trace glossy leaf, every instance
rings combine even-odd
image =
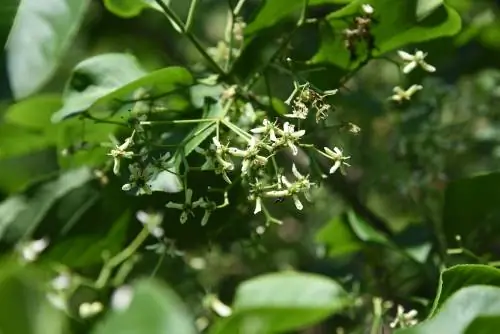
[[[114,221],[111,227],[105,236],[96,234],[86,235],[82,235],[72,238],[65,239],[46,251],[45,258],[62,264],[72,268],[84,268],[90,266],[102,264],[102,257],[104,253],[115,254],[121,250],[126,240],[126,235],[128,223],[130,219],[130,212],[126,211],[118,220]]]
[[[383,234],[379,232],[371,226],[365,222],[362,218],[357,215],[352,211],[349,211],[347,215],[349,223],[353,231],[360,240],[367,242],[371,242],[378,243],[384,245],[392,245],[392,242]]]
[[[52,181],[44,182],[30,190],[29,194],[21,194],[10,198],[0,204],[0,239],[5,242],[14,243],[20,239],[31,234],[56,202],[71,191],[83,185],[95,177],[89,168],[82,168],[64,173]]]
[[[349,52],[345,47],[341,31],[347,28],[352,17],[361,13],[361,4],[371,4],[375,10],[378,23],[374,23],[372,30],[375,40],[376,49],[373,55],[380,55],[403,47],[410,44],[422,42],[442,37],[453,36],[461,30],[461,20],[459,15],[454,9],[447,5],[435,6],[428,6],[425,19],[419,20],[416,10],[417,6],[417,0],[411,0],[403,2],[396,0],[373,0],[369,1],[359,0],[354,0],[343,8],[328,15],[327,22],[320,25],[321,35],[321,46],[318,52],[311,60],[312,65],[324,63],[337,66],[341,68],[353,68],[357,62],[351,62]]]
[[[118,16],[125,18],[131,18],[139,15],[144,9],[151,8],[161,11],[161,7],[156,4],[154,0],[104,0],[104,4],[109,11]]]
[[[50,119],[52,114],[62,106],[62,102],[60,96],[56,95],[39,95],[28,99],[23,100],[10,106],[6,112],[4,118],[7,123],[18,125],[27,128],[37,130],[42,130],[52,125]]]
[[[488,286],[475,285],[461,289],[448,299],[437,315],[430,319],[423,322],[417,326],[406,329],[397,330],[394,334],[417,334],[440,333],[465,333],[468,327],[479,317],[500,317],[500,288]],[[487,333],[496,333],[499,327],[489,327]]]
[[[24,155],[30,153],[43,150],[53,145],[54,143],[53,138],[47,137],[43,131],[32,130],[11,124],[0,124],[0,158],[7,158]]]
[[[134,81],[146,75],[146,72],[132,55],[117,53],[109,53],[96,56],[85,60],[76,65],[68,82],[67,82],[63,96],[64,105],[52,118],[53,122],[58,122],[68,117],[73,116],[90,108],[97,100]]]
[[[172,290],[156,281],[152,280],[142,280],[137,282],[132,286],[133,292],[132,301],[126,310],[112,310],[103,321],[92,333],[97,334],[113,334],[117,333],[130,334],[161,334],[174,333],[193,334],[197,333],[194,326],[194,321],[189,314],[186,308],[182,303],[179,298]]]
[[[289,17],[293,14],[301,11],[305,3],[305,0],[274,0],[272,1],[265,1],[258,14],[253,21],[249,24],[245,30],[245,34],[254,34],[264,29],[272,26]],[[308,0],[308,7],[329,4],[344,4],[349,2],[351,0]]]
[[[74,36],[78,30],[90,1],[86,0],[21,0],[17,14],[6,46],[8,73],[12,90],[16,98],[23,98],[37,91],[50,78],[57,67],[59,61],[71,43]]]
[[[18,267],[18,265],[3,260],[1,264],[2,269],[0,276],[0,332],[5,333],[28,334],[42,334],[46,333],[59,334],[67,333],[67,328],[65,328],[65,315],[60,311],[53,308],[49,303],[47,299],[41,283],[42,276],[40,272],[31,269]]]
[[[131,72],[127,74],[120,74],[121,69],[117,68],[113,69],[108,69],[109,73],[102,73],[93,81],[92,85],[82,91],[77,91],[74,89],[66,99],[64,107],[53,116],[53,121],[56,122],[84,111],[94,114],[99,117],[108,116],[117,108],[127,104],[119,101],[133,100],[136,92],[146,93],[150,96],[163,96],[170,92],[190,86],[193,82],[193,78],[189,72],[184,68],[180,67],[170,67],[161,69],[148,74],[142,73],[139,67],[134,68],[130,68]],[[111,57],[98,59],[104,63],[108,61],[112,61]],[[124,62],[132,62],[131,56],[126,56],[128,60],[123,59]],[[114,55],[114,57],[120,58],[126,55]],[[82,69],[78,73],[86,73]],[[91,72],[87,72],[87,75],[91,76]],[[137,79],[131,79],[137,75]]]
[[[350,301],[346,293],[340,285],[334,281],[318,275],[288,272],[269,274],[253,278],[241,284],[237,290],[233,305],[233,315],[217,323],[211,333],[224,334],[243,332],[245,328],[253,329],[252,333],[270,333],[290,331],[302,328],[320,321],[349,305]]]
[[[469,264],[465,265],[458,265],[444,270],[441,274],[438,292],[432,308],[431,315],[435,314],[447,299],[451,297],[455,292],[462,288],[473,285],[488,285],[500,287],[500,270],[486,265],[478,265]]]
[[[342,217],[338,216],[333,219],[323,226],[320,231],[316,234],[316,241],[326,247],[328,256],[334,257],[353,253],[361,249],[362,245],[356,237]]]
[[[0,8],[0,45],[5,47],[9,34],[17,12],[20,0],[3,0],[3,4]]]

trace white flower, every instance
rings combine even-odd
[[[136,164],[132,164],[128,166],[130,173],[129,182],[123,185],[122,188],[123,191],[129,191],[134,187],[138,188],[137,195],[148,194],[148,195],[152,194],[152,190],[150,184],[148,183],[150,178],[154,175],[155,171],[154,167],[149,165],[144,168],[142,168]]]
[[[201,197],[196,201],[192,203],[192,207],[195,208],[197,207],[205,209],[204,216],[203,216],[201,221],[201,225],[204,226],[206,225],[212,213],[216,208],[217,207],[216,203],[215,203],[211,201],[206,201],[206,199]]]
[[[99,313],[103,310],[103,306],[101,302],[97,301],[90,303],[85,302],[81,304],[79,307],[79,314],[81,318],[88,318],[93,316]]]
[[[269,119],[264,119],[263,121],[263,125],[259,127],[250,130],[252,133],[257,134],[262,134],[269,135],[269,139],[274,142],[278,140],[277,139],[275,133],[275,125],[272,123],[267,120]]]
[[[363,4],[362,6],[362,10],[365,14],[370,15],[371,15],[375,12],[374,11],[373,7],[369,4]]]
[[[215,313],[221,317],[226,317],[231,316],[232,312],[231,308],[220,301],[217,297],[213,295],[210,295],[206,297],[206,299],[210,307]]]
[[[147,227],[151,235],[152,235],[157,238],[159,238],[163,237],[164,233],[164,231],[162,227],[161,228],[161,223],[163,219],[163,215],[160,213],[151,214],[144,211],[137,211],[136,216],[137,220]]]
[[[113,157],[114,161],[113,172],[115,175],[119,175],[120,165],[121,159],[124,158],[129,159],[133,157],[134,153],[131,151],[127,151],[131,145],[133,141],[133,133],[130,137],[125,140],[123,144],[120,145],[116,144],[116,147],[109,152],[108,155]]]
[[[175,209],[182,210],[182,212],[180,216],[180,220],[181,224],[184,224],[187,220],[190,213],[193,217],[194,215],[191,209],[198,207],[199,205],[199,201],[192,203],[192,197],[193,193],[192,189],[187,188],[185,192],[185,202],[183,203],[176,203],[171,201],[166,204],[166,207],[169,208]]]
[[[403,60],[406,64],[403,68],[403,73],[409,73],[419,65],[423,69],[428,72],[435,72],[436,68],[424,61],[427,54],[419,50],[415,51],[417,52],[413,55],[401,50],[397,53]]]
[[[297,155],[298,153],[298,148],[296,147],[295,142],[299,139],[305,134],[305,130],[303,130],[295,131],[294,126],[294,125],[287,122],[286,123],[285,121],[282,132],[280,129],[280,134],[281,138],[276,142],[279,144],[283,144],[288,146],[292,151],[293,155]]]
[[[411,327],[417,324],[419,319],[415,319],[418,313],[415,309],[408,311],[406,314],[403,306],[399,305],[398,304],[396,317],[394,319],[389,325],[392,328],[396,328],[399,324],[399,327],[403,328],[407,327]]]
[[[294,99],[294,103],[291,114],[285,114],[284,117],[302,119],[306,119],[308,114],[309,110],[306,104],[300,100],[296,99],[295,101]]]
[[[51,285],[54,290],[58,291],[65,290],[69,288],[71,284],[71,276],[67,273],[61,273],[51,281]]]
[[[330,169],[329,173],[332,174],[336,172],[340,167],[342,172],[342,169],[343,165],[347,166],[351,166],[344,160],[348,160],[351,156],[344,156],[342,150],[335,146],[333,150],[332,150],[327,147],[323,147],[327,157],[334,161],[334,164]]]
[[[43,238],[37,240],[31,241],[24,243],[20,246],[20,252],[23,258],[26,262],[31,262],[35,261],[38,257],[38,255],[46,249],[49,244],[49,242],[47,238]]]
[[[262,201],[260,197],[257,197],[255,201],[255,205],[254,214],[256,214],[262,211]]]
[[[133,291],[132,287],[125,285],[116,289],[113,293],[111,297],[111,308],[116,311],[122,311],[126,310],[129,306],[133,298]]]
[[[413,85],[406,90],[404,90],[398,86],[394,87],[393,90],[394,94],[390,97],[390,99],[397,102],[401,102],[405,100],[409,101],[414,94],[418,91],[424,88],[420,85]]]

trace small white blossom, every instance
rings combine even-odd
[[[420,85],[412,85],[412,86],[407,89],[408,90],[403,90],[401,87],[397,86],[393,88],[394,95],[391,96],[390,99],[397,102],[401,102],[405,100],[409,101],[414,94],[418,91],[424,88]]]
[[[22,258],[27,262],[32,262],[36,260],[41,252],[42,252],[46,249],[49,244],[49,242],[47,238],[44,238],[40,239],[31,241],[21,244],[19,248]]]
[[[262,201],[260,197],[257,197],[255,200],[255,205],[254,214],[256,214],[262,211]]]
[[[199,198],[197,201],[193,202],[193,208],[199,207],[205,210],[204,215],[201,221],[201,225],[204,226],[206,225],[212,213],[216,208],[217,206],[214,202],[210,201],[206,201],[206,199],[204,198]]]
[[[103,310],[103,306],[101,302],[97,301],[90,303],[85,302],[81,304],[79,307],[79,314],[81,318],[88,318],[93,316],[99,313]]]
[[[260,134],[269,135],[269,139],[274,142],[278,140],[277,139],[275,133],[275,125],[268,120],[269,119],[264,119],[263,121],[263,125],[250,130],[252,133],[256,134]]]
[[[163,219],[163,215],[160,213],[151,214],[144,211],[137,211],[136,216],[137,220],[147,227],[151,235],[152,235],[157,238],[159,238],[163,237],[164,233],[164,231],[161,225]]]
[[[214,295],[210,295],[206,297],[206,302],[209,306],[215,313],[221,317],[226,317],[231,316],[232,312],[231,308],[223,303]]]
[[[394,319],[389,325],[392,328],[400,327],[401,328],[411,327],[417,324],[419,319],[415,319],[418,313],[415,309],[408,311],[406,314],[403,306],[399,305],[398,304],[396,317]]]
[[[309,112],[309,109],[305,103],[298,99],[296,99],[293,104],[292,113],[290,114],[285,114],[284,117],[302,119],[306,119]]]
[[[373,7],[369,4],[363,4],[362,6],[362,10],[365,14],[370,15],[371,15],[375,12],[374,11]]]
[[[155,169],[150,164],[144,168],[142,168],[136,164],[132,164],[128,166],[130,174],[129,178],[129,182],[123,185],[122,188],[123,191],[129,191],[134,188],[138,188],[137,195],[141,195],[145,194],[149,195],[153,193],[149,181],[155,173]]]
[[[423,69],[428,72],[435,72],[436,68],[424,61],[427,54],[419,50],[415,51],[417,52],[413,55],[401,50],[397,53],[402,59],[405,63],[405,66],[403,68],[403,73],[407,74],[409,73],[418,66],[419,66]]]
[[[67,273],[62,273],[57,276],[51,281],[51,285],[54,290],[59,291],[65,290],[69,288],[71,284],[71,276]]]
[[[185,192],[185,202],[183,203],[176,203],[171,201],[166,204],[166,207],[179,210],[183,210],[180,216],[180,220],[181,224],[183,224],[187,221],[188,217],[188,215],[190,215],[194,216],[192,209],[197,207],[200,205],[198,201],[193,203],[192,200],[193,190],[188,188]]]
[[[133,142],[133,133],[129,138],[125,139],[124,143],[120,145],[116,143],[116,147],[109,152],[108,155],[113,157],[114,161],[113,172],[115,175],[119,175],[121,159],[126,158],[124,159],[129,159],[133,157],[134,153],[133,151],[128,151],[129,148]]]
[[[336,172],[339,168],[343,171],[342,168],[344,166],[351,166],[345,161],[351,158],[349,157],[351,156],[344,156],[342,150],[335,146],[333,150],[332,150],[327,147],[323,147],[327,157],[334,161],[334,164],[330,169],[329,173],[332,174]]]
[[[281,133],[279,133],[281,137],[277,140],[275,144],[278,145],[285,145],[289,147],[292,151],[293,155],[297,155],[298,153],[298,149],[295,144],[295,142],[299,139],[305,134],[305,130],[303,130],[295,131],[294,126],[294,125],[287,122],[285,122],[282,130],[278,131]]]
[[[132,301],[133,297],[133,291],[132,287],[128,286],[127,284],[116,289],[113,293],[111,297],[111,308],[116,311],[123,311],[127,309]]]

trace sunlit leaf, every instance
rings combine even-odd
[[[118,16],[125,18],[131,18],[136,16],[140,14],[144,9],[151,8],[161,11],[161,7],[158,6],[154,0],[104,0],[104,4],[109,11]]]
[[[411,328],[397,330],[394,334],[417,334],[440,333],[465,333],[468,327],[479,317],[500,317],[500,288],[488,286],[477,285],[464,288],[459,290],[448,299],[439,312],[433,317]],[[481,328],[483,333],[497,333],[498,327]],[[491,326],[493,322],[485,322],[484,325]],[[467,331],[467,333],[478,333]]]
[[[373,23],[372,31],[375,41],[376,48],[373,52],[374,56],[383,54],[411,44],[454,35],[461,29],[461,20],[459,14],[448,5],[434,6],[427,7],[426,15],[424,19],[419,20],[416,10],[417,6],[417,0],[410,0],[402,2],[397,0],[354,0],[343,8],[328,15],[326,22],[320,25],[322,39],[320,48],[316,55],[310,60],[312,64],[326,63],[343,68],[352,68],[366,55],[362,56],[356,61],[351,61],[349,52],[345,46],[342,31],[347,28],[352,17],[361,14],[361,4],[371,4],[375,10],[377,23]]]
[[[8,71],[11,87],[16,98],[23,98],[35,92],[50,78],[57,67],[59,61],[71,43],[74,36],[78,30],[90,0],[21,0],[17,14],[6,46]]]
[[[29,236],[43,219],[47,213],[56,202],[71,191],[83,185],[95,177],[89,168],[82,168],[62,174],[56,179],[35,185],[34,189],[29,189],[29,193],[20,194],[10,198],[0,204],[0,239],[5,242],[13,243],[26,236]]]
[[[65,315],[51,306],[48,301],[42,283],[42,274],[29,268],[21,268],[16,264],[6,261],[2,261],[1,265],[2,269],[0,276],[0,332],[5,333],[28,334],[43,334],[47,333],[56,334],[68,333],[65,327]]]
[[[146,75],[146,71],[144,70],[133,56],[127,54],[115,53],[99,55],[85,60],[76,65],[70,78],[66,85],[63,97],[64,106],[58,112],[53,115],[53,122],[58,122],[68,117],[82,112],[88,109],[100,98]]]
[[[437,313],[439,309],[446,301],[449,298],[457,291],[462,288],[473,285],[490,285],[500,287],[500,270],[486,265],[478,265],[468,264],[466,265],[458,265],[444,270],[441,274],[438,292],[434,302],[432,310],[430,314],[433,315]]]
[[[340,285],[334,281],[318,275],[288,272],[273,274],[269,274],[253,278],[241,284],[237,290],[233,305],[233,314],[216,325],[211,333],[224,334],[246,332],[252,330],[251,333],[269,333],[284,332],[302,328],[322,320],[349,305],[350,301],[349,297]]]
[[[112,310],[103,321],[92,333],[97,334],[113,334],[117,333],[130,334],[141,334],[145,333],[152,334],[180,333],[187,334],[195,334],[197,332],[194,326],[194,321],[190,316],[186,308],[182,303],[179,298],[172,290],[156,281],[152,280],[143,280],[136,282],[132,287],[133,293],[132,301],[126,310]]]

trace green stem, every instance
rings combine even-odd
[[[186,32],[189,31],[192,25],[193,20],[196,7],[197,7],[198,1],[199,0],[191,0],[190,6],[189,8],[188,15],[186,20],[185,29]]]
[[[205,118],[203,119],[196,119],[176,120],[168,120],[148,121],[141,121],[140,124],[143,125],[167,124],[188,124],[195,123],[212,122],[216,122],[219,120],[215,118]]]
[[[120,252],[108,260],[104,265],[96,281],[95,285],[97,289],[103,288],[108,281],[111,275],[114,268],[115,268],[125,261],[134,254],[147,238],[149,235],[149,230],[146,225],[132,242],[124,249]]]
[[[206,51],[194,34],[187,30],[186,26],[178,16],[173,12],[169,6],[165,4],[162,0],[154,0],[160,6],[167,17],[176,25],[180,28],[182,34],[186,36],[202,56],[209,64],[212,69],[220,75],[224,77],[227,76],[225,72],[214,60]]]

